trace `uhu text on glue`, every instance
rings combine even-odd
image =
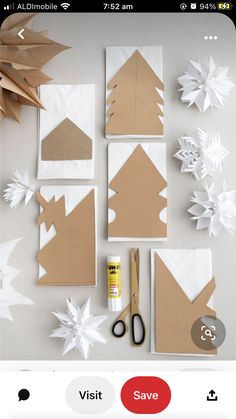
[[[120,264],[120,257],[118,256],[108,256],[107,259],[107,274],[108,296],[108,309],[111,311],[121,311],[122,306],[121,301],[121,285]]]

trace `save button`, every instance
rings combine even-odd
[[[121,392],[121,398],[122,402],[126,409],[133,413],[138,414],[156,414],[161,412],[166,409],[170,402],[171,398],[171,391],[169,385],[162,379],[158,377],[152,376],[140,376],[129,379],[123,386]]]

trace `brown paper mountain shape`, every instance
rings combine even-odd
[[[109,118],[106,125],[106,133],[116,135],[149,135],[156,136],[163,135],[163,124],[160,118],[164,114],[158,104],[163,105],[163,100],[156,88],[163,91],[164,87],[163,83],[155,73],[147,62],[137,49],[133,54],[120,69],[108,84],[108,89],[114,89],[109,97],[107,102],[110,106],[107,115]]]
[[[48,136],[43,139],[41,146],[41,159],[49,161],[55,160],[59,161],[64,160],[85,160],[92,159],[92,142],[91,138],[87,135],[75,124],[68,118],[65,118],[54,130],[50,132]]]
[[[6,117],[15,120],[19,122],[21,105],[25,105],[43,108],[38,96],[36,88],[42,83],[48,82],[51,79],[41,71],[41,68],[51,59],[59,53],[68,48],[48,38],[45,31],[36,33],[31,28],[31,20],[37,14],[33,13],[18,13],[8,16],[1,25],[0,34],[0,117]],[[24,28],[24,40],[19,37],[18,32]]]
[[[116,217],[114,221],[108,224],[108,233],[109,237],[142,237],[165,238],[167,235],[167,225],[161,221],[159,215],[162,209],[166,207],[167,199],[158,194],[167,187],[167,183],[146,153],[141,145],[138,145],[125,163],[110,183],[109,187],[117,193],[109,199],[108,206],[116,212]]]
[[[38,262],[47,272],[39,281],[39,285],[96,285],[95,250],[95,212],[94,189],[66,216],[65,211],[65,196],[56,201],[54,196],[48,203],[41,194],[37,194],[37,199],[43,209],[38,219],[38,225],[45,222],[47,231],[53,223],[56,230],[56,234],[38,253]]]
[[[192,340],[191,331],[193,324],[197,319],[203,316],[216,316],[215,311],[209,308],[207,304],[215,289],[215,279],[213,278],[199,294],[194,301],[190,301],[189,299],[177,282],[160,257],[156,254],[155,259],[155,275],[156,297],[156,352],[163,353],[199,354],[215,354],[217,351],[205,351],[197,347]]]

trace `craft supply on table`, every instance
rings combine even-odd
[[[39,285],[45,285],[58,286],[62,285],[81,286],[96,286],[97,281],[96,266],[96,187],[92,186],[77,185],[69,186],[47,186],[41,186],[37,199],[41,207],[40,215],[37,222],[40,226],[40,249],[38,253],[39,271]]]
[[[110,143],[108,150],[108,241],[127,241],[150,240],[163,241],[167,239],[167,222],[166,209],[167,205],[166,192],[167,185],[166,176],[166,144],[147,143],[143,144],[137,143]]]
[[[107,117],[106,124],[106,137],[111,139],[122,138],[154,138],[163,136],[163,108],[164,102],[163,97],[164,85],[162,81],[162,49],[160,46],[124,47],[106,47],[106,113]]]
[[[120,256],[108,256],[107,259],[107,276],[108,298],[108,309],[113,312],[120,311],[122,307],[121,292],[121,283],[120,260]]]
[[[131,321],[131,346],[141,346],[145,339],[145,326],[141,315],[139,309],[139,249],[131,249],[130,254],[130,270],[131,268],[130,277],[130,284],[131,298],[130,302],[127,306],[121,313],[115,321],[112,328],[112,333],[115,337],[119,338],[125,335],[128,330],[126,319],[130,313]],[[122,328],[119,333],[119,329]]]
[[[97,343],[107,344],[107,341],[98,328],[108,317],[104,315],[95,315],[91,313],[91,298],[88,298],[82,307],[78,306],[72,298],[66,300],[67,306],[67,310],[65,313],[61,311],[53,313],[59,321],[59,327],[53,331],[50,337],[55,338],[60,338],[64,340],[64,346],[63,355],[74,349],[78,350],[85,359],[87,359],[89,355],[90,347],[93,347]]]
[[[95,86],[92,84],[51,84],[40,86],[40,98],[42,102],[47,104],[47,110],[41,109],[39,113],[38,154],[38,179],[92,179],[94,176],[94,151],[95,129]]]
[[[213,308],[213,295],[216,285],[215,280],[212,274],[212,263],[211,250],[206,248],[200,249],[151,249],[151,353],[196,356],[211,356],[217,354],[217,350],[207,350],[197,346],[193,340],[192,335],[192,327],[197,320],[205,316],[216,317],[216,313]]]
[[[182,92],[181,101],[188,104],[189,107],[195,104],[200,111],[204,112],[209,108],[221,108],[224,104],[224,100],[230,94],[231,90],[234,85],[228,76],[228,69],[230,68],[216,65],[212,57],[210,57],[208,62],[196,62],[190,59],[189,62],[188,67],[184,74],[177,79],[182,88],[178,90]]]

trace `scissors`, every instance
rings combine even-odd
[[[131,317],[131,346],[138,346],[142,345],[145,339],[145,326],[141,315],[139,309],[139,249],[131,249],[130,255],[131,267],[131,274],[130,278],[131,282],[131,301],[115,321],[112,328],[112,333],[115,337],[119,338],[123,337],[128,330],[127,324],[125,320],[130,313]],[[137,328],[141,329],[141,336],[138,340],[137,335]],[[120,334],[117,330],[117,326],[119,326],[118,329],[121,328]]]

